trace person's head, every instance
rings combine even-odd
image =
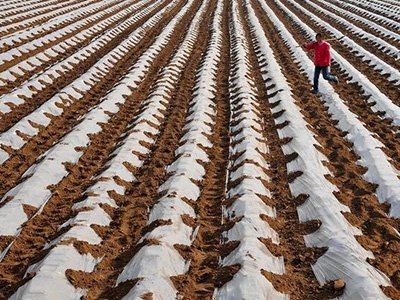
[[[317,33],[316,36],[316,41],[319,43],[323,41],[323,37],[322,33]]]

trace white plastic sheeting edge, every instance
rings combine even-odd
[[[57,11],[53,11],[43,14],[38,15],[27,19],[0,27],[0,32],[1,34],[5,33],[6,35],[4,37],[10,36],[22,32],[26,31],[35,30],[32,26],[36,23],[41,23],[41,25],[36,24],[35,28],[39,28],[42,26],[46,26],[46,24],[53,24],[57,22],[56,20],[52,20],[46,21],[46,19],[51,19],[54,15],[62,22],[66,18],[74,16],[81,11],[82,6],[90,7],[91,5],[85,2],[86,3],[76,3],[78,4],[68,6],[62,9]],[[20,28],[22,29],[13,33],[8,33],[9,29]]]
[[[355,0],[349,0],[347,1],[363,7],[367,8],[372,11],[376,11],[383,15],[387,16],[392,19],[398,21],[400,20],[400,16],[398,15],[398,11],[394,11],[386,7],[382,7],[378,5],[372,1],[368,0],[367,1],[361,0],[353,1]]]
[[[32,1],[26,0],[28,1],[18,1],[14,3],[11,1],[7,1],[7,4],[2,3],[0,9],[0,10],[2,13],[6,13],[12,9],[15,9],[17,12],[19,9],[23,9],[33,7],[37,5],[46,4],[47,2],[51,2],[52,0],[43,1],[37,0]]]
[[[381,0],[376,0],[373,2],[375,2],[382,5],[390,7],[397,10],[400,10],[400,2],[396,0],[385,0],[379,1]]]
[[[122,6],[114,3],[117,1],[111,1],[105,4],[112,6],[108,8],[100,10],[105,5],[102,3],[95,5],[89,5],[90,10],[94,10],[96,13],[80,20],[78,20],[70,24],[52,32],[45,34],[44,29],[51,29],[52,24],[42,24],[39,28],[33,27],[27,30],[25,29],[7,36],[0,38],[0,47],[11,46],[22,42],[26,39],[35,37],[35,33],[43,36],[38,37],[32,41],[23,44],[17,47],[14,46],[11,50],[5,51],[0,54],[0,62],[4,63],[11,61],[20,56],[20,51],[15,51],[18,49],[25,50],[22,45],[27,44],[26,51],[22,54],[29,55],[29,51],[45,45],[70,33],[75,30],[79,30],[80,27],[84,26],[90,22],[96,21],[100,17],[121,7]],[[82,7],[78,11],[86,12],[83,15],[87,14],[87,7]],[[59,23],[61,23],[66,20],[60,17]],[[14,54],[15,57],[7,54],[7,52]]]
[[[44,11],[50,9],[48,8],[52,8],[52,11],[56,11],[63,8],[67,7],[77,1],[75,0],[66,0],[68,1],[60,2],[53,4],[48,5],[45,7],[40,7],[26,12],[22,12],[12,16],[8,16],[4,18],[0,18],[0,26],[4,25],[3,24],[3,23],[12,21],[17,20],[20,18],[29,17],[32,15],[39,15]]]
[[[33,11],[38,8],[40,8],[52,3],[52,1],[54,5],[54,1],[49,0],[45,0],[45,1],[29,3],[26,3],[26,5],[20,5],[16,4],[12,5],[1,4],[0,11],[0,18],[1,20],[9,16],[13,16],[29,11]],[[25,1],[28,2],[30,1]]]
[[[214,299],[266,299],[270,300],[289,299],[289,296],[278,292],[260,271],[265,270],[277,274],[284,274],[284,264],[283,257],[275,257],[258,238],[269,238],[274,244],[279,244],[278,234],[259,216],[264,215],[274,218],[276,214],[275,209],[267,205],[258,195],[271,197],[271,193],[262,182],[271,180],[265,172],[269,167],[263,155],[269,151],[262,133],[262,121],[259,115],[255,84],[251,76],[247,55],[249,46],[246,40],[243,25],[239,19],[238,3],[232,0],[232,23],[230,24],[231,48],[232,61],[229,87],[232,122],[237,125],[230,126],[231,140],[228,183],[231,185],[239,180],[238,184],[227,191],[227,198],[238,197],[230,207],[224,207],[224,217],[230,220],[241,218],[232,228],[222,234],[223,242],[239,241],[240,245],[220,262],[221,266],[231,266],[240,263],[240,268],[233,278],[221,287],[215,290]],[[238,153],[243,153],[240,157],[234,158]]]
[[[9,299],[14,300],[24,299],[27,300],[52,300],[56,299],[71,300],[78,300],[86,294],[86,290],[82,289],[76,289],[65,276],[66,269],[72,269],[77,271],[90,272],[94,271],[95,267],[101,259],[95,259],[89,254],[81,255],[71,243],[70,245],[59,245],[52,249],[43,260],[29,267],[27,272],[35,272],[36,274],[32,279],[18,289]],[[43,290],[43,284],[51,282],[51,289]]]
[[[55,27],[63,25],[65,23],[75,23],[79,19],[83,19],[97,12],[97,11],[104,10],[106,6],[112,6],[118,0],[108,0],[106,1],[97,2],[91,3],[82,3],[74,10],[49,21],[30,28],[23,28],[15,32],[5,35],[0,38],[0,47],[9,46],[13,46],[15,42],[22,43],[26,42],[29,38],[35,38],[35,36],[46,34],[50,31],[54,30]],[[4,33],[3,32],[0,28],[0,33]]]

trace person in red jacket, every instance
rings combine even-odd
[[[316,41],[312,43],[308,44],[304,44],[303,46],[307,51],[314,50],[314,63],[315,67],[314,76],[313,93],[316,94],[318,93],[318,87],[319,77],[322,70],[323,78],[326,80],[335,82],[337,85],[339,82],[337,76],[329,75],[329,66],[331,62],[330,47],[329,43],[325,42],[321,33],[316,33]]]

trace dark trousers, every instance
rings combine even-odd
[[[322,66],[315,66],[314,77],[314,82],[313,89],[318,92],[319,78],[321,71],[324,79],[330,81],[335,81],[337,80],[336,76],[330,75],[329,76],[328,66],[320,67]]]

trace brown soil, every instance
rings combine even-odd
[[[387,75],[382,75],[367,64],[368,61],[362,61],[362,56],[356,53],[353,53],[354,50],[339,41],[331,41],[330,44],[346,59],[357,69],[379,88],[381,92],[387,95],[394,103],[399,104],[400,98],[400,92],[393,88],[393,83],[389,81]],[[392,57],[377,49],[377,47],[367,40],[362,39],[346,30],[344,26],[336,22],[331,18],[327,17],[305,2],[301,0],[296,0],[299,4],[331,25],[345,34],[354,41],[365,49],[372,53],[391,66],[400,70],[400,64]],[[297,10],[291,4],[286,1],[281,1],[289,8],[305,23],[317,32],[323,32],[329,38],[331,33],[322,26],[319,26],[307,16]]]
[[[50,7],[47,9],[41,9],[40,12],[34,12],[31,14],[27,14],[29,15],[23,14],[23,15],[12,20],[4,20],[6,21],[0,23],[2,25],[0,26],[8,25],[13,23],[18,22],[29,19],[30,18],[33,16],[36,16],[40,14],[43,14],[66,7],[67,7],[72,4],[76,4],[77,3],[82,2],[82,0],[78,0],[71,3],[61,3],[65,1],[58,1],[55,3],[53,4],[61,4],[56,6],[58,8]],[[47,6],[43,6],[43,8],[44,8],[49,5],[45,5]]]
[[[35,2],[30,2],[28,7],[23,5],[20,4],[22,3],[18,3],[14,4],[10,9],[10,7],[6,9],[3,6],[1,10],[2,15],[9,17],[18,14],[26,12],[28,12],[33,9],[35,9],[42,8],[46,6],[46,3],[39,3],[43,1],[33,1]],[[51,3],[53,4],[59,4],[66,1],[67,0],[56,0]]]
[[[166,122],[162,126],[161,133],[152,149],[152,154],[148,158],[143,167],[135,174],[137,181],[130,185],[125,196],[116,198],[117,202],[121,208],[116,212],[114,220],[109,229],[102,234],[104,241],[100,250],[105,256],[95,272],[84,282],[78,287],[91,288],[86,298],[90,299],[101,298],[107,298],[119,299],[128,292],[135,282],[129,282],[114,288],[117,277],[125,265],[142,246],[149,241],[141,244],[137,244],[142,235],[151,229],[148,227],[162,226],[163,222],[146,226],[148,212],[147,208],[153,205],[159,197],[157,190],[160,184],[166,180],[165,173],[165,167],[174,161],[174,151],[178,145],[178,141],[182,133],[182,127],[184,126],[188,107],[194,82],[196,71],[205,48],[208,34],[207,28],[203,28],[196,43],[196,48],[191,55],[191,59],[189,63],[180,75],[180,78],[176,84],[176,90],[171,96],[170,105],[166,112]],[[208,9],[206,20],[208,21],[215,6],[214,0]],[[194,13],[194,9],[182,22],[182,27],[187,25],[190,18]],[[200,4],[200,0],[195,4],[196,10]],[[177,38],[171,43],[177,45]],[[153,243],[158,241],[151,241]]]
[[[380,15],[390,19],[391,18],[392,18],[397,21],[400,21],[400,17],[396,16],[392,17],[388,15],[388,14],[381,10],[381,11],[378,10],[373,7],[368,7],[366,4],[362,3],[358,3],[357,6],[359,6],[359,7],[374,13],[378,15]]]
[[[41,214],[24,225],[24,229],[15,241],[0,267],[0,290],[3,295],[11,295],[19,285],[16,281],[21,280],[27,267],[34,261],[43,256],[40,250],[46,243],[62,233],[57,231],[57,227],[75,214],[71,209],[73,204],[81,199],[81,194],[90,184],[93,177],[109,158],[110,154],[115,147],[116,141],[124,132],[131,121],[133,116],[146,96],[154,77],[166,61],[173,50],[174,41],[171,41],[164,49],[153,65],[149,74],[134,93],[130,96],[117,114],[113,115],[110,121],[103,125],[103,131],[97,135],[91,137],[92,143],[84,150],[84,154],[77,164],[67,164],[66,168],[71,173],[56,186],[51,188],[54,196],[49,200]],[[183,1],[165,16],[159,27],[155,28],[154,34],[150,35],[147,45],[159,34],[162,24],[166,24],[183,5]]]

